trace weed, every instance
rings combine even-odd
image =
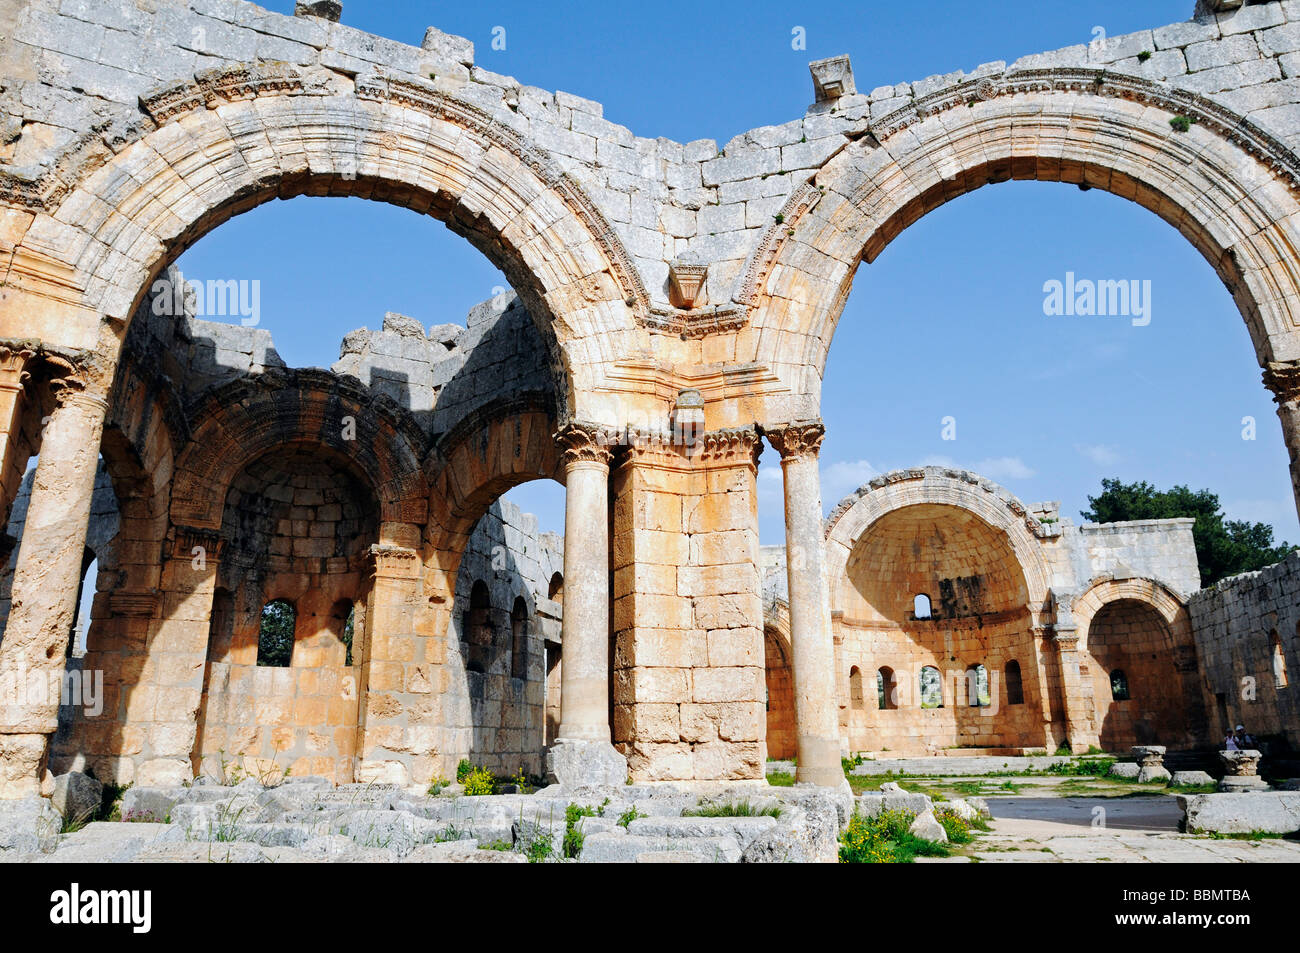
[[[684,810],[681,816],[712,817],[751,817],[766,816],[778,818],[782,815],[782,809],[774,804],[766,807],[757,807],[746,799],[738,802],[704,805],[699,805],[695,808]]]

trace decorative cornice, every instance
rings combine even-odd
[[[219,561],[225,541],[218,529],[210,528],[176,525],[173,546],[173,558],[188,560],[195,558],[194,549],[201,549],[205,561],[214,564]]]
[[[565,468],[583,463],[598,464],[608,467],[612,457],[611,448],[619,443],[619,435],[599,425],[579,422],[572,422],[563,426],[553,436],[559,447],[562,463]]]
[[[329,84],[323,76],[308,79],[292,65],[281,61],[238,64],[198,71],[191,81],[159,88],[139,99],[140,108],[160,126],[185,113],[201,108],[215,108],[222,103],[251,99],[263,94],[299,94],[312,93],[323,95],[329,92]]]
[[[825,427],[820,420],[796,422],[777,428],[763,430],[764,435],[781,456],[783,462],[791,459],[808,456],[816,458],[825,434]]]
[[[110,594],[110,613],[115,616],[136,617],[153,617],[161,604],[161,593],[157,590],[152,589],[144,591],[120,591]]]
[[[694,448],[688,448],[688,453],[693,449],[698,451],[699,459],[705,462],[723,463],[732,465],[743,464],[756,471],[759,458],[763,450],[762,437],[756,428],[730,428],[705,432]]]
[[[767,279],[787,240],[795,235],[795,222],[817,205],[823,195],[821,189],[809,180],[801,184],[790,196],[780,210],[773,225],[768,227],[758,245],[748,260],[736,301],[743,311],[742,318],[747,319],[748,311],[758,305],[763,294]]]
[[[1273,393],[1275,402],[1279,404],[1300,402],[1300,359],[1286,362],[1269,362],[1263,370],[1263,384]]]

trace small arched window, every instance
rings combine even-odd
[[[930,598],[927,594],[921,593],[914,596],[914,618],[919,620],[932,618],[932,607]]]
[[[512,647],[512,677],[519,679],[527,679],[528,649],[527,641],[528,614],[526,602],[522,597],[516,597],[511,615]]]
[[[330,619],[330,631],[336,633],[345,650],[344,661],[345,666],[353,666],[353,643],[355,627],[355,606],[351,600],[343,599],[336,603],[331,610]]]
[[[849,679],[850,681],[850,689],[851,707],[856,710],[860,710],[865,707],[862,676],[859,667],[853,666],[850,671]]]
[[[878,710],[891,710],[897,708],[897,685],[893,670],[887,667],[882,667],[876,672]]]
[[[257,666],[270,667],[287,667],[291,665],[295,639],[296,609],[288,600],[279,599],[267,603],[262,610],[258,642]]]
[[[968,705],[972,707],[988,707],[991,702],[988,673],[987,669],[980,663],[967,669],[966,678]]]
[[[469,606],[465,614],[463,628],[463,636],[467,644],[466,666],[469,671],[483,673],[487,671],[490,661],[493,638],[490,595],[486,583],[477,579],[472,586]]]
[[[921,705],[922,709],[934,709],[944,707],[942,684],[942,676],[938,669],[932,666],[925,666],[920,670],[919,682]]]
[[[562,574],[557,571],[552,576],[549,583],[548,592],[548,599],[555,601],[562,601],[564,581]]]
[[[1013,660],[1008,662],[1005,668],[1005,676],[1008,705],[1019,705],[1024,703],[1023,685],[1020,666],[1018,661]]]
[[[1270,635],[1273,674],[1275,687],[1280,689],[1288,687],[1289,681],[1284,650],[1278,631],[1273,630]],[[1297,626],[1298,635],[1300,633],[1300,622]]]
[[[1117,701],[1130,700],[1130,695],[1129,684],[1125,672],[1121,669],[1114,669],[1110,674],[1110,681],[1111,685],[1112,699]]]

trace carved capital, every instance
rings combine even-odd
[[[369,554],[373,563],[373,573],[376,578],[398,579],[407,580],[418,578],[420,567],[418,552],[411,548],[382,544],[370,546]]]
[[[1300,402],[1300,360],[1283,362],[1269,362],[1263,370],[1263,383],[1273,393],[1275,401],[1280,404]]]
[[[755,470],[763,448],[760,434],[753,428],[729,428],[704,433],[697,446],[701,460],[728,465],[746,465]]]
[[[778,428],[764,430],[764,434],[784,461],[801,457],[817,457],[825,432],[824,424],[819,420],[797,422]]]
[[[566,425],[553,435],[559,446],[563,465],[567,468],[582,463],[600,464],[608,467],[612,456],[611,447],[617,443],[617,437],[609,431],[597,425],[574,422]]]
[[[31,374],[27,367],[28,362],[35,356],[35,351],[20,344],[0,343],[0,389],[12,391],[21,391],[30,379]]]

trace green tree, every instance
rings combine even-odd
[[[288,667],[291,663],[294,644],[294,636],[296,620],[296,612],[292,604],[284,600],[276,600],[267,604],[262,611],[258,645],[257,666]]]
[[[1151,519],[1194,518],[1193,533],[1203,588],[1226,577],[1263,568],[1280,560],[1295,548],[1285,543],[1274,545],[1274,531],[1268,524],[1228,520],[1220,507],[1219,496],[1206,489],[1193,491],[1183,484],[1163,491],[1144,481],[1126,484],[1117,479],[1102,479],[1102,494],[1087,498],[1091,508],[1080,513],[1084,519],[1093,522],[1114,522]]]

